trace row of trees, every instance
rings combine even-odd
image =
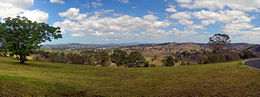
[[[148,67],[149,65],[149,64],[142,55],[141,53],[137,52],[131,52],[128,56],[127,52],[120,50],[115,50],[110,56],[107,52],[103,51],[98,52],[87,50],[86,51],[82,51],[80,54],[72,53],[65,54],[63,53],[50,53],[42,51],[37,52],[37,56],[34,59],[38,61],[44,61],[55,62],[71,64],[75,64],[94,65],[106,66],[111,65],[109,64],[114,63],[119,67],[123,66],[130,67]]]

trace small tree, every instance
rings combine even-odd
[[[129,55],[128,57],[127,55],[127,59],[126,63],[128,67],[141,67],[141,65],[145,63],[145,59],[141,53],[136,51],[135,52],[131,52]]]
[[[98,64],[102,66],[106,66],[110,65],[109,62],[110,62],[109,58],[109,54],[107,52],[103,51],[99,52],[97,52],[96,59],[97,60],[97,64]]]
[[[66,60],[67,62],[65,63],[72,64],[83,64],[84,62],[83,57],[81,55],[72,53],[70,51],[70,53],[66,55]]]
[[[209,42],[212,49],[213,49],[213,53],[218,53],[222,51],[229,50],[230,42],[231,42],[230,38],[227,34],[223,34],[217,33],[219,34],[216,34],[213,36],[209,38]]]
[[[117,64],[117,66],[123,65],[125,62],[127,57],[127,53],[125,51],[119,50],[115,50],[114,52],[110,57],[112,62]]]
[[[94,51],[88,50],[84,50],[86,51],[82,51],[81,54],[83,56],[84,60],[84,64],[87,65],[93,65],[95,61],[97,53]]]
[[[62,37],[59,26],[57,28],[47,25],[49,24],[33,22],[24,17],[17,16],[16,18],[11,18],[9,17],[4,19],[4,23],[0,24],[1,26],[0,34],[0,39],[1,43],[5,43],[7,51],[10,52],[10,55],[19,55],[19,59],[21,64],[23,64],[25,62],[27,54],[28,55],[29,55],[37,49],[41,47],[43,45],[39,45],[42,43],[47,41],[51,41],[53,39],[63,38]]]
[[[174,58],[171,56],[166,56],[162,61],[163,65],[166,66],[174,66],[175,65],[174,62]]]

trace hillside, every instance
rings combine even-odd
[[[241,96],[249,96],[256,97],[260,95],[260,71],[243,65],[238,65],[240,62],[232,62],[215,64],[199,65],[186,66],[168,67],[144,68],[121,68],[99,67],[79,65],[61,64],[54,63],[34,62],[30,61],[25,65],[18,64],[16,60],[4,57],[0,57],[0,96],[114,96],[112,97],[119,96],[171,96],[232,96],[236,97]]]
[[[255,53],[257,57],[260,57],[260,45],[255,45],[253,46],[252,46],[246,49],[247,50],[251,51]]]

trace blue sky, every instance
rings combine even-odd
[[[237,42],[260,43],[260,0],[0,0],[0,18],[13,17],[18,15],[25,16],[33,21],[44,22],[56,27],[62,27],[63,39],[56,40],[51,42],[47,42],[47,44],[74,43],[89,43],[93,44],[116,43],[128,43],[132,42],[151,43],[174,42],[207,42],[209,37],[216,33],[224,33],[230,35],[232,39],[232,42]]]

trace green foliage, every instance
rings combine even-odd
[[[57,28],[47,25],[49,24],[33,22],[24,17],[17,16],[16,18],[11,18],[9,17],[4,19],[4,23],[1,23],[0,26],[1,30],[0,31],[0,43],[2,47],[1,48],[5,50],[3,51],[7,51],[10,52],[10,55],[19,55],[20,59],[20,63],[22,63],[23,64],[26,59],[26,56],[30,55],[33,52],[37,49],[41,47],[41,45],[40,44],[47,41],[51,41],[53,39],[63,38],[62,37],[59,26],[58,28]]]
[[[156,65],[154,64],[149,64],[149,67],[156,67]]]
[[[240,60],[238,63],[238,66],[244,66],[246,64],[242,63],[244,62]]]
[[[199,64],[208,64],[209,62],[209,61],[208,57],[205,56],[201,58],[199,62]]]
[[[167,56],[162,60],[163,66],[174,66],[175,65],[174,62],[174,58],[171,56]]]
[[[97,60],[97,64],[98,64],[102,66],[106,66],[110,65],[109,61],[109,57],[110,58],[108,53],[104,51],[100,51],[102,52],[97,52],[96,59]]]
[[[209,38],[209,42],[212,49],[213,49],[213,53],[219,53],[224,51],[229,50],[230,43],[231,41],[229,35],[225,34],[221,34],[219,33],[217,34],[216,34]]]
[[[180,65],[186,65],[186,63],[182,61]]]
[[[84,64],[87,65],[94,65],[95,64],[97,52],[89,50],[84,50],[86,51],[82,51],[80,54],[83,56]]]
[[[257,56],[251,51],[246,50],[248,51],[243,51],[240,55],[241,58],[244,59],[255,58]]]
[[[124,64],[126,60],[127,56],[127,52],[120,50],[115,50],[114,52],[110,57],[112,62],[117,64],[117,66],[120,66]]]
[[[213,63],[226,62],[226,56],[223,54],[218,55],[220,54],[215,54],[207,57],[204,56],[204,57],[200,59],[199,64],[204,64]]]
[[[149,62],[144,62],[144,67],[149,67],[149,65],[150,67]]]
[[[145,59],[141,53],[136,51],[135,52],[131,52],[127,57],[126,64],[128,67],[141,67],[141,65],[145,63]]]
[[[66,63],[71,64],[83,64],[84,62],[83,57],[81,55],[72,53],[70,53],[66,55]]]

